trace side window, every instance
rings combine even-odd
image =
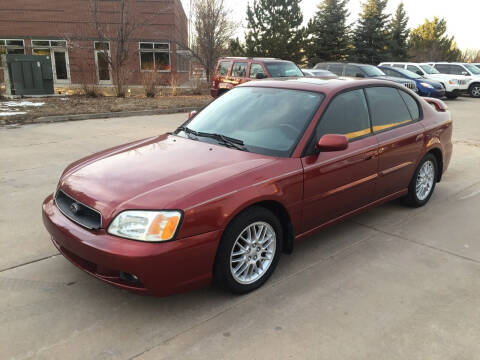
[[[219,65],[217,71],[217,75],[222,76],[226,76],[230,67],[230,62],[228,61],[221,61]]]
[[[344,65],[342,64],[330,64],[328,68],[328,70],[339,76],[341,76],[343,75],[343,71]]]
[[[407,70],[411,71],[419,75],[420,75],[421,72],[422,76],[424,74],[422,70],[418,67],[413,65],[408,65],[407,68]]]
[[[366,91],[370,107],[374,132],[380,131],[395,127],[412,121],[412,118],[403,98],[402,98],[397,89],[388,87],[373,87],[371,88],[367,88]]]
[[[435,65],[435,67],[440,73],[447,74],[451,74],[450,65],[446,64],[439,64]]]
[[[420,110],[418,104],[412,96],[408,94],[403,91],[399,91],[399,92],[406,104],[413,120],[416,121],[420,119]]]
[[[326,63],[319,63],[317,64],[316,64],[314,68],[317,69],[322,69],[327,70],[328,66],[328,64]]]
[[[450,65],[451,72],[449,73],[456,75],[464,75],[462,74],[466,72],[468,73],[466,69],[465,70],[462,66],[456,65]]]
[[[335,97],[328,106],[319,123],[316,130],[316,140],[320,139],[324,134],[343,134],[350,140],[372,133],[371,132],[367,103],[362,89],[343,93]]]
[[[404,69],[405,68],[403,64],[394,64],[393,67],[400,68]]]
[[[245,77],[246,75],[246,71],[248,63],[246,62],[235,62],[233,65],[231,76],[234,77]]]
[[[345,67],[345,71],[344,76],[351,77],[356,77],[358,73],[363,73],[357,66],[353,65],[346,65]]]
[[[262,65],[261,64],[253,63],[252,63],[250,68],[250,72],[249,77],[252,78],[256,78],[256,76],[258,73],[262,73],[265,74],[265,72]]]

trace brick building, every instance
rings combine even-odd
[[[187,19],[180,0],[18,0],[14,2],[0,1],[0,53],[12,53],[30,55],[51,55],[55,87],[66,87],[85,84],[113,85],[115,77],[106,56],[115,57],[118,46],[118,34],[123,15],[125,27],[133,29],[124,48],[128,50],[128,58],[124,67],[124,76],[127,85],[141,85],[143,80],[155,71],[166,82],[174,75],[180,83],[188,79],[190,68],[190,56],[186,49],[188,40],[187,27]],[[0,82],[4,74],[0,68]]]

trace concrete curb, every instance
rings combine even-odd
[[[102,113],[82,114],[62,115],[50,116],[24,120],[14,123],[10,123],[0,124],[0,126],[16,125],[60,122],[84,120],[95,119],[104,119],[122,117],[139,116],[143,116],[167,114],[171,114],[185,112],[189,112],[193,110],[198,110],[198,107],[184,107],[182,108],[173,108],[159,109],[135,111],[114,112]]]

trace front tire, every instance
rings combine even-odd
[[[438,166],[436,158],[433,154],[427,154],[420,162],[410,182],[407,195],[405,198],[405,202],[412,207],[421,207],[427,203],[432,195],[438,178]]]
[[[478,98],[480,98],[480,83],[476,83],[472,85],[471,85],[469,89],[469,94],[470,92],[471,97]]]
[[[278,262],[282,250],[283,240],[282,227],[277,217],[269,210],[259,206],[255,206],[244,211],[231,222],[224,232],[216,257],[214,269],[214,279],[222,287],[234,293],[241,294],[255,290],[265,283],[273,272]]]

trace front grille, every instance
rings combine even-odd
[[[467,84],[467,80],[463,79],[459,80],[458,79],[458,84],[461,85],[466,85]]]
[[[416,90],[416,84],[414,83],[404,83],[404,86],[412,90]]]
[[[55,202],[60,211],[67,217],[73,221],[89,229],[101,229],[101,213],[77,201],[59,189],[55,195]]]

